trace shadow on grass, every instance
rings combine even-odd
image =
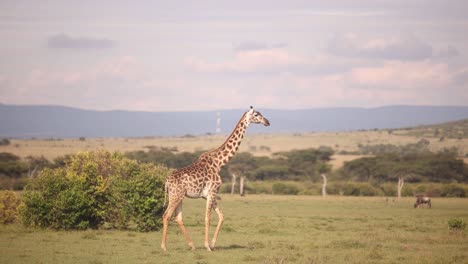
[[[225,250],[242,249],[246,249],[247,247],[248,246],[244,246],[236,244],[231,244],[233,245],[225,246],[217,246],[216,245],[215,250]]]

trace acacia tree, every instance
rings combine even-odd
[[[314,181],[318,181],[320,177],[322,164],[329,162],[334,152],[332,148],[322,146],[317,149],[312,148],[308,149],[294,150],[286,152],[279,152],[274,154],[275,158],[285,161],[285,165],[288,169],[288,176],[291,178],[306,179]]]
[[[321,163],[318,167],[319,167],[318,170],[321,176],[323,181],[322,186],[322,195],[324,198],[327,194],[326,188],[327,186],[327,172],[328,174],[331,170],[331,166],[330,165],[325,163]]]
[[[227,170],[232,177],[231,186],[231,194],[234,194],[234,190],[236,182],[237,177],[239,177],[240,184],[239,185],[239,192],[242,197],[244,194],[244,181],[247,174],[257,168],[256,160],[251,153],[246,152],[242,152],[234,156],[227,166]]]

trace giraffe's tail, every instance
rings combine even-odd
[[[167,206],[166,205],[167,197],[168,194],[168,190],[169,186],[168,187],[168,183],[166,180],[165,184],[164,199],[163,207]]]

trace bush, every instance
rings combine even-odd
[[[4,138],[0,140],[0,146],[7,146],[11,144],[10,140],[6,138]]]
[[[251,194],[272,194],[272,190],[271,185],[269,187],[269,182],[263,181],[256,181],[252,182],[249,182],[244,186],[245,190],[246,193]]]
[[[449,230],[455,231],[458,230],[464,230],[466,226],[465,220],[457,218],[453,218],[448,221],[448,226]]]
[[[382,190],[384,195],[387,196],[397,196],[397,184],[395,183],[384,183],[380,185],[381,190]],[[402,189],[404,189],[408,186],[404,186],[404,188]]]
[[[409,184],[405,184],[401,192],[401,195],[404,197],[411,197],[415,195],[416,193],[420,193],[419,192],[414,190],[413,186]]]
[[[20,200],[18,196],[15,192],[11,191],[0,191],[0,223],[3,224],[8,224],[16,222],[18,218],[18,213],[17,208],[20,203]]]
[[[343,190],[343,194],[345,195],[354,196],[379,196],[383,194],[381,190],[367,183],[349,183],[344,186]]]
[[[29,178],[25,177],[14,178],[6,177],[0,177],[0,190],[12,190],[16,191],[23,190],[24,188],[27,184],[29,180]]]
[[[135,222],[139,230],[146,231],[158,229],[161,224],[159,219],[163,211],[164,179],[169,170],[167,168],[150,164],[143,164],[124,158],[119,154],[111,154],[105,151],[80,153],[70,158],[65,168],[45,169],[26,186],[23,197],[24,204],[20,208],[21,219],[25,225],[36,227],[47,227],[55,229],[79,229],[96,228],[105,225],[115,228],[127,228],[131,219]]]
[[[299,188],[292,184],[290,184],[278,182],[279,183],[274,183],[272,186],[272,190],[273,194],[278,194],[293,195],[297,195],[299,192]]]
[[[99,222],[98,214],[92,205],[94,199],[89,196],[93,193],[88,193],[87,197],[84,190],[80,190],[79,184],[70,177],[64,169],[59,169],[55,170],[45,169],[37,179],[31,181],[23,195],[23,200],[24,204],[20,207],[20,211],[22,220],[25,225],[35,227],[50,227],[56,229],[77,229],[96,228]]]
[[[165,167],[156,167],[151,164],[139,164],[138,173],[133,175],[130,179],[121,182],[123,196],[128,204],[128,210],[133,219],[136,224],[139,231],[148,231],[157,230],[162,224],[161,216],[164,210],[164,176],[170,171]]]
[[[466,192],[464,188],[458,185],[454,184],[448,184],[450,185],[446,185],[442,188],[441,195],[441,196],[446,197],[466,197]]]
[[[330,195],[343,195],[343,191],[345,184],[344,182],[339,181],[337,182],[331,182],[327,184],[327,193]]]

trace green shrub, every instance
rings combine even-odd
[[[251,194],[272,194],[272,189],[270,184],[272,184],[270,182],[262,181],[256,181],[252,182],[249,182],[244,186],[245,190],[246,193]]]
[[[86,194],[85,190],[80,189],[79,183],[69,176],[64,169],[58,169],[54,170],[46,169],[40,175],[29,183],[23,195],[23,200],[24,204],[20,207],[20,211],[22,220],[25,225],[35,227],[50,227],[56,229],[77,229],[96,228],[99,222],[98,213],[92,205],[93,202],[92,193]]]
[[[151,164],[139,164],[137,173],[127,180],[122,182],[123,192],[122,190],[123,196],[128,204],[128,210],[139,231],[148,231],[157,230],[162,224],[161,214],[163,214],[164,206],[164,177],[160,176],[165,175],[170,171],[165,167],[156,167]],[[134,173],[134,171],[129,171],[129,173]]]
[[[24,189],[24,188],[27,184],[29,180],[29,178],[25,177],[14,178],[6,177],[0,177],[0,190],[10,190],[19,191]],[[1,163],[0,165],[1,167]]]
[[[78,229],[97,228],[104,225],[115,228],[126,228],[131,220],[135,222],[139,230],[145,231],[158,229],[161,224],[159,220],[163,210],[164,184],[164,179],[169,171],[167,168],[150,164],[143,164],[124,158],[119,154],[111,154],[105,151],[80,153],[70,158],[65,168],[49,169],[44,169],[37,178],[31,180],[26,187],[23,197],[23,204],[20,209],[21,219],[25,225],[36,227],[47,227],[57,229]]]
[[[446,185],[442,188],[441,195],[439,196],[448,197],[466,197],[466,193],[465,189],[461,186],[454,184],[448,184],[450,185]]]
[[[441,186],[430,184],[432,185],[429,185],[427,190],[426,193],[429,197],[440,197],[442,195],[442,191],[440,187]]]
[[[466,222],[462,219],[458,218],[453,218],[448,221],[448,226],[449,230],[455,231],[458,230],[464,230],[466,226]]]
[[[231,182],[224,182],[221,187],[219,191],[219,193],[230,193],[231,191]],[[238,192],[238,184],[236,184],[237,189],[236,192]]]
[[[3,224],[8,224],[16,222],[18,218],[18,213],[17,208],[20,203],[20,200],[18,196],[15,192],[11,191],[0,191],[0,223]]]
[[[384,183],[380,185],[380,187],[382,191],[385,196],[391,196],[389,197],[396,196],[397,196],[397,184],[395,183]],[[405,185],[404,187],[406,187]]]
[[[296,195],[299,193],[299,188],[296,186],[292,184],[279,182],[278,183],[274,183],[272,186],[272,190],[273,194]]]
[[[403,187],[402,192],[401,190],[401,195],[404,197],[410,197],[415,196],[413,195],[420,192],[415,191],[412,185],[406,184]],[[395,185],[396,187],[396,182]]]
[[[332,182],[328,183],[327,188],[327,193],[330,195],[343,195],[343,191],[345,184],[345,183],[340,181],[338,182]]]
[[[306,183],[301,183],[300,187],[298,187],[299,189],[299,195],[321,195],[322,189],[322,184],[311,183],[309,182],[304,182]],[[328,193],[328,185],[327,187],[327,195]]]
[[[343,194],[345,195],[352,196],[379,196],[383,194],[381,190],[367,183],[349,183],[344,186],[343,190]]]
[[[10,140],[6,138],[4,138],[0,140],[0,146],[7,146],[11,144]]]

